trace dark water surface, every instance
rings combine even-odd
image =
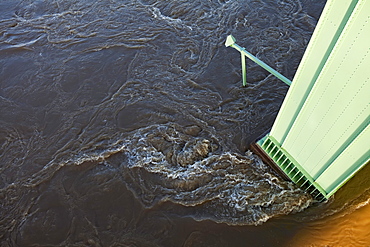
[[[247,0],[243,1],[201,0],[188,1],[146,0],[79,0],[0,0],[0,246],[305,246],[294,236],[304,236],[300,232],[318,228],[315,222],[344,216],[369,205],[370,186],[365,169],[329,202],[319,205],[308,195],[292,184],[281,179],[248,150],[249,144],[270,129],[285,95],[289,87],[254,64],[248,63],[248,87],[241,88],[239,53],[231,48],[223,47],[226,36],[232,33],[241,45],[291,79],[295,72],[326,1],[302,0]],[[370,225],[366,220],[360,231]]]

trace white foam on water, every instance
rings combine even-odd
[[[151,127],[140,130],[127,140],[124,145],[128,161],[126,169],[132,179],[128,184],[147,208],[169,200],[174,203],[190,207],[198,206],[203,213],[206,207],[208,210],[218,212],[208,213],[210,219],[234,225],[239,224],[261,224],[273,216],[301,211],[313,203],[313,199],[290,182],[286,182],[272,173],[269,167],[262,163],[260,159],[249,151],[243,155],[229,152],[218,149],[212,151],[210,146],[219,144],[214,140],[190,136],[183,133],[174,126],[151,126]],[[144,171],[149,181],[143,181],[137,173],[137,169]],[[154,194],[144,196],[141,191]],[[162,143],[165,147],[161,147]]]

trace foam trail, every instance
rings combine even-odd
[[[272,173],[269,167],[264,164],[260,159],[249,151],[244,155],[223,151],[216,139],[204,132],[202,137],[185,134],[181,127],[168,125],[157,125],[139,130],[126,140],[119,150],[124,152],[127,159],[122,171],[129,186],[143,204],[147,207],[152,207],[162,202],[168,201],[190,207],[197,207],[197,211],[202,211],[202,219],[209,219],[233,225],[260,224],[277,215],[301,211],[311,205],[313,201],[311,197],[289,182],[283,180]]]

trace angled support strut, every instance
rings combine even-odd
[[[234,48],[240,52],[241,54],[242,72],[243,86],[246,86],[246,66],[245,57],[247,57],[253,61],[272,74],[288,85],[290,86],[292,82],[287,78],[278,72],[262,61],[250,53],[244,48],[235,43],[236,39],[231,35],[229,35],[226,40],[225,45],[227,47],[231,46],[230,47]]]

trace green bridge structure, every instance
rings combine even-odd
[[[258,154],[276,170],[286,178],[291,180],[305,190],[312,194],[315,199],[321,201],[329,198],[357,172],[369,163],[370,153],[370,0],[328,0],[308,45],[292,82],[235,43],[235,38],[228,36],[225,45],[241,51],[243,84],[246,85],[245,57],[249,58],[289,85],[291,85],[269,134],[251,145],[251,149]]]

